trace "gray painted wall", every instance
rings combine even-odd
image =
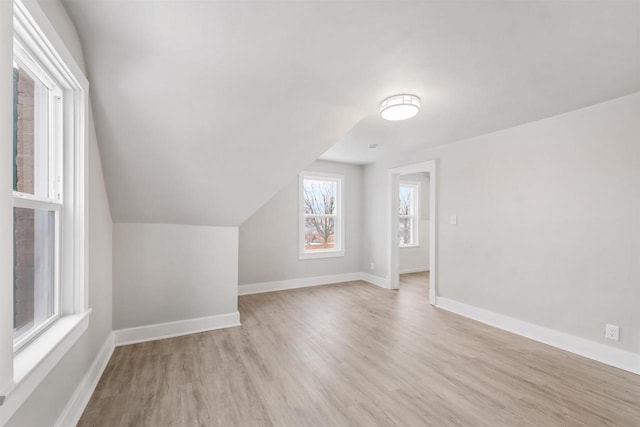
[[[346,257],[303,261],[297,260],[297,178],[240,227],[240,284],[368,270],[370,261],[375,262],[374,275],[386,276],[386,225],[387,168],[435,158],[439,159],[439,224],[440,295],[603,343],[640,353],[640,228],[640,130],[636,120],[640,113],[640,93],[606,103],[431,150],[408,153],[365,168],[327,162],[316,162],[308,169],[346,174]],[[231,275],[220,300],[207,301],[207,308],[192,300],[181,305],[181,312],[164,311],[164,300],[152,307],[143,320],[112,315],[112,225],[93,122],[90,118],[89,165],[89,297],[93,312],[88,330],[6,425],[13,427],[47,426],[57,419],[114,325],[134,325],[138,322],[167,321],[208,311],[235,309],[235,284]],[[79,39],[59,1],[51,0],[40,3],[80,65],[84,67]],[[201,233],[181,232],[176,248],[193,247],[193,242],[203,238],[201,249],[227,245],[222,258],[233,265],[234,239],[229,235],[219,240],[206,240]],[[10,185],[4,185],[0,230],[3,242],[11,242]],[[154,231],[149,236],[162,244],[150,254],[137,252],[132,248],[113,248],[116,253],[125,253],[143,260],[160,251],[170,251],[169,244]],[[147,225],[119,224],[114,232],[119,242],[129,241],[120,232],[129,226],[133,235],[145,237]],[[604,341],[602,332],[605,322],[621,325],[621,342]],[[176,274],[174,283],[187,284],[187,289],[210,293],[209,282],[179,279]],[[0,111],[10,111],[10,78],[0,88],[0,100],[5,100]],[[157,275],[145,276],[142,295],[153,295]],[[199,259],[193,271],[219,274],[203,267],[213,259]],[[6,37],[0,38],[2,58],[7,59],[11,41]],[[11,247],[7,244],[0,247],[1,260],[11,259]],[[186,260],[171,271],[192,275]],[[448,225],[448,216],[459,215],[459,226]],[[11,2],[0,2],[3,19]],[[2,277],[6,277],[11,265],[2,263]],[[10,173],[2,174],[2,182],[9,182]],[[256,245],[255,234],[266,237]],[[122,263],[113,266],[122,275]],[[190,288],[196,281],[203,286]]]
[[[307,277],[356,272],[360,271],[361,256],[362,212],[363,191],[362,186],[362,166],[318,160],[304,170],[340,174],[345,175],[345,257],[298,260],[299,218],[299,181],[297,175],[279,192],[246,221],[240,226],[239,279],[240,285]]]
[[[115,223],[114,228],[113,256],[114,268],[114,288],[113,325],[115,330],[126,328],[233,313],[237,310],[238,228],[160,224],[143,224]]]
[[[89,328],[9,421],[5,426],[12,427],[39,427],[52,425],[59,416],[83,377],[88,370],[112,329],[112,221],[103,179],[100,157],[92,115],[89,119],[89,268],[89,303],[93,311],[91,315]],[[59,1],[40,1],[43,9],[80,66],[84,68],[80,47],[80,43],[68,17]],[[2,95],[1,99],[10,99]]]
[[[640,127],[640,92],[601,104],[430,150],[409,153],[365,167],[365,260],[376,262],[375,275],[386,276],[386,238],[378,230],[386,225],[387,168],[438,158],[438,219],[439,295],[601,343],[640,353]],[[605,322],[621,326],[621,342],[606,340],[603,335]],[[458,215],[458,226],[449,225],[449,216]]]
[[[412,174],[401,175],[400,180],[420,183],[420,201],[419,213],[420,217],[419,228],[419,247],[401,247],[399,250],[399,270],[401,274],[408,271],[423,270],[427,270],[429,266],[429,197],[430,193],[429,188],[429,178],[427,173],[418,173]]]

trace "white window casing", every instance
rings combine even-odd
[[[344,175],[306,171],[299,174],[299,259],[311,259],[337,257],[345,256],[344,200]],[[325,185],[325,188],[330,188],[334,197],[335,209],[331,212],[306,212],[310,209],[305,209],[305,200],[308,202],[309,196],[305,199],[305,182],[307,182],[307,190],[313,182]],[[312,242],[308,240],[309,233],[313,234],[309,226],[305,227],[308,221],[319,220],[325,222],[331,221],[333,225],[331,237],[333,238],[333,242],[326,242],[319,236],[317,242]],[[317,244],[318,248],[312,248]]]
[[[0,378],[0,384],[9,384],[8,389],[0,390],[0,426],[7,421],[87,329],[89,323],[87,249],[88,242],[87,223],[87,141],[88,81],[41,8],[36,0],[14,0],[13,7],[14,60],[36,77],[49,89],[50,97],[48,116],[49,141],[54,141],[49,150],[49,183],[48,196],[28,194],[14,191],[13,207],[55,212],[55,263],[55,315],[27,336],[10,346],[3,340],[0,344],[0,358],[10,357],[13,364],[13,378]],[[12,331],[2,331],[2,336],[12,335]],[[13,286],[13,280],[4,286]]]

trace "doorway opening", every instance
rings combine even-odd
[[[400,274],[407,283],[422,283],[429,286],[429,302],[435,306],[437,291],[436,282],[437,278],[436,251],[436,200],[436,160],[429,161],[400,167],[389,170],[388,181],[389,196],[388,201],[389,210],[388,281],[390,289],[400,289]]]

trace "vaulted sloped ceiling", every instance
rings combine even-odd
[[[80,34],[92,88],[91,94],[108,192],[115,221],[225,225],[239,225],[307,165],[324,153],[324,158],[365,164],[397,150],[436,145],[561,113],[640,90],[640,11],[638,2],[407,2],[132,1],[66,0],[66,6]],[[383,97],[406,91],[421,96],[424,108],[416,118],[402,123],[383,122],[377,115],[378,104]],[[370,142],[381,145],[376,151],[367,148]]]

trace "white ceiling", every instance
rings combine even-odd
[[[304,2],[228,2],[186,1],[144,2],[65,0],[66,5],[82,39],[92,91],[93,107],[114,221],[228,225],[239,225],[316,157],[364,164],[405,149],[437,145],[546,117],[634,92],[640,91],[640,1],[621,2],[346,2],[326,1]],[[423,108],[418,116],[405,122],[386,122],[377,115],[378,103],[386,96],[406,92],[421,96]],[[380,145],[374,150],[367,148],[372,142]]]

